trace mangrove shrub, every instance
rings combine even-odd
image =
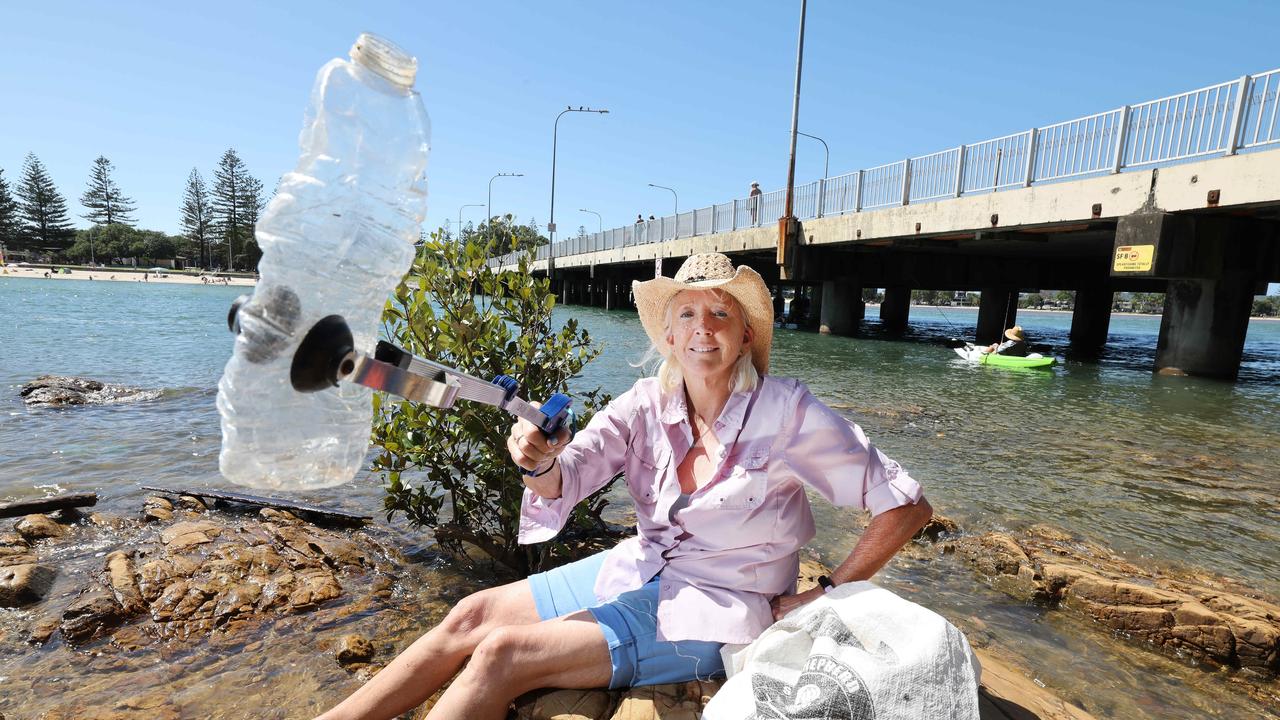
[[[517,270],[503,272],[487,264],[492,257],[510,251],[517,242],[514,234],[499,238],[476,234],[458,243],[437,232],[422,244],[412,270],[384,310],[385,334],[392,342],[414,354],[487,380],[504,373],[520,382],[519,396],[536,402],[556,392],[569,392],[569,384],[600,351],[573,318],[558,327],[551,321],[555,300],[547,281],[529,274],[534,252],[526,245]],[[558,540],[533,547],[516,544],[523,483],[505,445],[514,418],[502,410],[464,400],[447,410],[376,395],[373,441],[379,450],[373,466],[385,476],[387,519],[400,512],[415,526],[430,528],[442,549],[457,552],[469,545],[522,574],[542,569],[551,557],[564,554],[564,543],[601,533],[605,527],[599,516],[606,502],[599,493],[579,506]],[[598,391],[576,387],[572,394],[580,428],[609,398]]]

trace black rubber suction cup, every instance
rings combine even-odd
[[[317,322],[306,334],[295,353],[290,372],[291,387],[300,392],[315,392],[337,386],[339,377],[350,372],[352,368],[342,366],[353,361],[351,355],[354,350],[354,341],[349,326],[341,315],[330,315]]]
[[[235,334],[239,334],[240,330],[238,322],[238,314],[241,307],[250,300],[251,295],[247,294],[242,294],[234,300],[229,310],[227,318],[228,329]]]

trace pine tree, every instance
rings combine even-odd
[[[130,215],[135,209],[132,200],[124,196],[111,178],[112,162],[103,156],[99,156],[94,162],[88,185],[80,201],[89,211],[81,216],[95,225],[122,224],[132,226],[135,221]]]
[[[199,267],[208,268],[211,264],[209,245],[212,235],[212,212],[208,191],[198,170],[193,168],[189,175],[181,209],[181,223],[185,236],[199,247]]]
[[[262,196],[263,186],[261,182],[246,172],[243,185],[242,201],[246,231],[246,239],[244,243],[242,252],[245,269],[256,269],[262,253],[256,241],[255,228],[265,204]]]
[[[19,208],[3,175],[3,169],[0,169],[0,244],[8,248],[17,248],[21,243],[22,230],[19,218]]]
[[[236,247],[242,246],[249,233],[246,224],[246,209],[245,205],[247,169],[244,164],[233,149],[227,149],[214,172],[214,184],[211,195],[212,225],[215,237],[219,239],[224,247],[228,269],[231,269]]]
[[[65,200],[58,191],[43,165],[33,153],[29,153],[24,160],[23,175],[16,192],[20,201],[20,214],[24,223],[25,246],[35,248],[64,249],[69,246],[74,231],[71,225]]]

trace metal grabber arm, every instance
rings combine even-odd
[[[518,382],[510,376],[500,375],[489,381],[469,375],[453,368],[416,356],[388,342],[379,341],[372,357],[356,350],[350,328],[342,315],[330,315],[320,320],[307,332],[294,355],[290,371],[290,383],[299,392],[317,392],[338,386],[339,382],[351,382],[434,407],[449,409],[460,399],[492,405],[531,422],[550,438],[565,426],[573,433],[575,418],[569,397],[558,392],[537,407],[517,396]],[[238,332],[236,316],[243,298],[233,304],[228,319],[232,332]],[[521,469],[525,475],[533,472]]]

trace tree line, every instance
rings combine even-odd
[[[80,217],[91,224],[86,230],[74,228],[67,203],[40,159],[33,153],[26,155],[20,176],[11,186],[0,167],[0,244],[8,249],[45,255],[64,262],[97,262],[131,259],[150,261],[186,256],[188,264],[210,269],[255,269],[261,254],[252,231],[265,204],[262,182],[252,176],[233,148],[221,155],[210,186],[195,167],[189,173],[179,208],[182,232],[178,237],[135,227],[135,202],[123,193],[113,178],[114,164],[102,155],[93,161],[87,186],[79,201],[84,210]]]

